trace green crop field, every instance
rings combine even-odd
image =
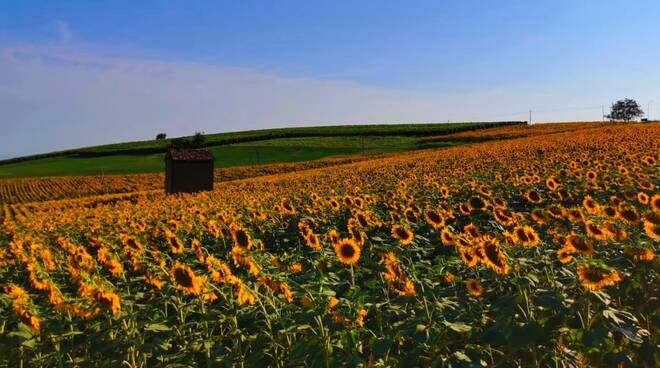
[[[422,141],[424,137],[443,135],[459,131],[480,129],[518,123],[514,122],[494,123],[414,124],[392,125],[365,125],[275,129],[206,135],[204,144],[216,158],[215,167],[223,167],[305,161],[342,156],[363,154],[368,155],[450,145],[455,143],[436,139],[431,145]],[[0,178],[47,176],[84,175],[117,174],[158,172],[164,169],[163,159],[165,151],[173,140],[165,140],[122,143],[35,155],[0,161]]]

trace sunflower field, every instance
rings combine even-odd
[[[587,123],[566,131],[566,126],[495,128],[519,138],[407,153],[330,166],[217,183],[214,192],[167,196],[142,177],[130,183],[128,192],[83,196],[84,188],[75,189],[75,197],[46,201],[36,192],[15,192],[34,201],[4,201],[0,217],[0,365],[9,367],[52,366],[144,367],[160,366],[323,367],[348,366],[377,367],[655,367],[659,361],[660,292],[658,250],[660,239],[659,147],[660,123],[621,125]],[[528,134],[542,128],[544,134]]]

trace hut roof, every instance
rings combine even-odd
[[[174,161],[202,162],[214,161],[214,158],[210,152],[206,149],[168,149],[166,155],[166,159],[168,158]]]

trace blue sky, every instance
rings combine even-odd
[[[214,132],[266,127],[344,123],[527,119],[528,108],[537,111],[532,119],[544,121],[600,118],[600,106],[624,97],[634,98],[660,112],[660,2],[656,1],[184,1],[0,1],[0,124],[7,133],[0,136],[0,157],[124,140],[147,139],[162,130],[173,136],[201,131]]]

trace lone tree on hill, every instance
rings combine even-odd
[[[158,133],[156,137],[156,140],[161,140],[166,139],[166,133]]]
[[[206,138],[203,133],[204,132],[196,132],[193,137],[191,142],[192,146],[196,148],[200,148],[203,147],[206,140]]]
[[[172,148],[186,148],[191,149],[204,147],[206,141],[206,137],[204,136],[203,132],[197,132],[191,137],[181,137],[172,139],[170,146]]]
[[[644,112],[641,110],[641,106],[634,100],[626,98],[626,99],[618,101],[611,106],[611,111],[609,115],[606,115],[607,118],[611,120],[622,120],[627,122],[639,117],[643,116]]]

